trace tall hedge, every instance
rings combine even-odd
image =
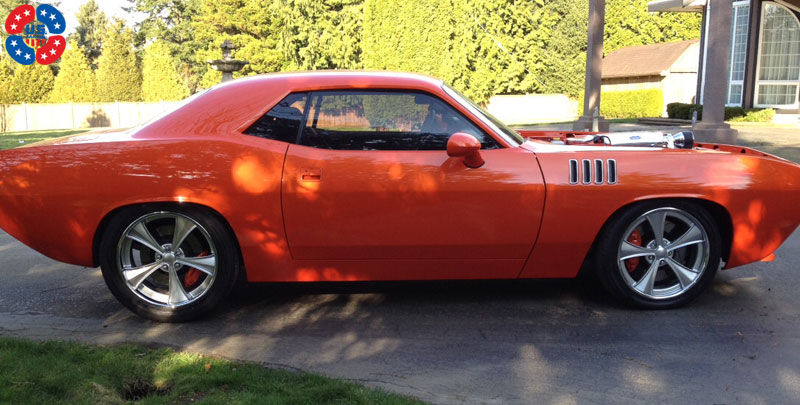
[[[641,89],[643,90],[620,91],[605,91],[601,93],[600,114],[607,118],[632,118],[661,117],[664,111],[663,96],[663,92],[659,89]],[[583,112],[583,101],[581,97],[579,108],[579,112]]]
[[[364,37],[362,42],[364,67],[368,69],[411,71],[422,73],[441,78],[449,82],[457,81],[464,75],[467,63],[466,51],[469,47],[465,33],[458,31],[468,20],[463,0],[446,2],[435,0],[397,1],[393,0],[366,0],[364,6]]]
[[[220,58],[219,45],[228,38],[238,47],[235,57],[251,61],[237,76],[278,71],[316,69],[381,69],[417,72],[442,78],[480,103],[497,94],[562,93],[576,98],[583,89],[589,0],[287,0],[273,1],[251,0],[179,0],[180,4],[198,2],[199,14],[192,16],[193,43],[201,49],[196,56],[197,69],[203,71],[202,88],[219,82],[220,74],[205,67],[205,60]],[[699,34],[700,21],[695,14],[649,14],[644,0],[607,0],[606,51],[622,46],[696,38]],[[141,11],[147,11],[150,3],[166,4],[174,0],[135,0]],[[152,8],[152,17],[162,18],[161,8]]]

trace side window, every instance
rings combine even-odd
[[[264,138],[293,143],[296,141],[304,115],[304,111],[306,103],[307,97],[306,93],[299,93],[295,94],[291,94],[282,100],[266,114],[248,128],[244,133]]]
[[[385,91],[332,91],[311,93],[311,105],[301,140],[302,145],[326,149],[347,150],[446,150],[447,141],[454,132],[464,132],[472,134],[481,142],[484,149],[492,149],[500,147],[494,139],[473,124],[457,111],[436,97],[421,93],[409,93]]]

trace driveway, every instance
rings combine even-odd
[[[712,289],[687,308],[667,311],[644,311],[621,308],[593,285],[570,281],[381,283],[254,286],[240,290],[213,316],[188,324],[159,324],[138,318],[121,307],[108,292],[98,270],[65,265],[46,259],[0,231],[0,335],[42,339],[65,339],[104,344],[131,342],[171,346],[186,350],[263,363],[271,367],[306,370],[360,382],[438,403],[687,403],[800,403],[800,259],[800,232],[796,232],[778,252],[774,263],[759,263],[720,273]]]

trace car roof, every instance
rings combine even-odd
[[[148,124],[139,130],[137,137],[166,136],[176,134],[203,134],[226,133],[243,130],[243,125],[248,125],[261,116],[280,100],[290,93],[342,89],[395,89],[424,91],[443,97],[442,81],[426,75],[404,72],[322,70],[316,71],[271,73],[241,78],[217,85],[189,100],[179,108]]]
[[[289,72],[271,73],[245,77],[214,86],[210,90],[214,92],[240,91],[246,88],[250,91],[261,88],[273,91],[282,89],[293,92],[345,88],[353,89],[358,88],[416,89],[436,92],[440,91],[443,81],[426,75],[406,72],[378,71],[319,70],[315,71]]]

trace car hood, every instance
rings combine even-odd
[[[545,140],[533,138],[527,138],[521,147],[538,154],[551,153],[592,152],[616,152],[621,153],[634,151],[667,154],[673,153],[678,154],[705,155],[710,153],[717,154],[743,155],[769,159],[779,161],[796,166],[800,167],[798,164],[780,157],[749,147],[734,145],[707,143],[695,143],[693,148],[688,149],[657,147],[629,146],[614,146],[599,144],[575,144],[571,145],[567,144],[549,142]]]

